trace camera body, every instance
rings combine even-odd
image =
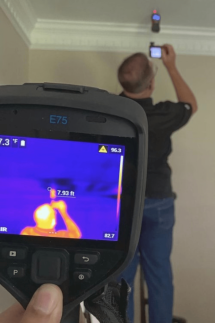
[[[0,282],[25,308],[39,286],[45,283],[53,283],[61,288],[64,298],[64,318],[68,315],[78,304],[99,290],[125,268],[132,258],[136,249],[139,237],[143,212],[147,162],[147,121],[143,109],[135,102],[98,89],[73,85],[43,83],[39,84],[26,84],[22,86],[0,86],[0,166],[1,170],[0,175],[1,186],[0,191]]]
[[[151,15],[152,26],[151,28],[152,32],[158,33],[160,30],[160,24],[161,18],[160,14],[157,13],[157,10],[154,10],[152,16]]]
[[[160,59],[162,58],[162,46],[157,46],[153,43],[150,43],[149,50],[149,55],[151,58],[155,58]]]

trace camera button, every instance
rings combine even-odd
[[[34,253],[32,259],[32,263],[31,278],[34,282],[38,284],[49,283],[53,283],[59,285],[63,283],[67,279],[68,275],[69,263],[69,255],[66,251],[62,250],[55,250],[39,250]]]
[[[12,248],[7,247],[3,247],[5,248],[2,248],[1,253],[2,257],[9,259],[18,260],[22,260],[26,258],[27,254],[27,248],[16,248],[10,247]]]
[[[59,280],[61,273],[61,259],[60,257],[50,256],[41,256],[38,260],[38,277],[39,279],[50,280]]]
[[[9,267],[7,272],[8,272],[9,277],[14,278],[21,278],[25,276],[25,267],[19,266],[11,266]]]
[[[87,269],[85,271],[84,269],[79,271],[74,272],[73,277],[76,283],[77,282],[86,282],[90,279],[92,275],[92,271]]]
[[[93,265],[97,263],[99,259],[99,255],[98,253],[94,254],[82,253],[78,253],[76,254],[75,255],[74,260],[75,264],[76,264]]]

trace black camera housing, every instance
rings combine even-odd
[[[32,296],[39,286],[44,283],[53,283],[59,285],[63,292],[64,298],[64,318],[68,315],[79,303],[100,289],[123,270],[131,260],[137,247],[141,226],[143,211],[146,177],[148,144],[147,121],[144,111],[138,104],[131,100],[114,95],[99,89],[82,86],[60,84],[43,83],[39,84],[27,84],[19,86],[0,86],[0,130],[1,136],[14,136],[65,140],[123,145],[125,146],[125,162],[123,175],[121,205],[119,237],[118,241],[106,241],[26,236],[11,234],[0,234],[0,283],[26,308]],[[68,122],[53,123],[53,116],[66,116]],[[12,271],[21,269],[22,277],[14,277]],[[88,279],[83,282],[77,281],[77,277],[80,273]],[[89,257],[89,264],[83,263],[83,257]],[[3,159],[5,148],[0,147],[0,153]],[[42,276],[38,273],[38,269],[43,272]],[[0,214],[0,218],[6,214]]]
[[[154,13],[153,13],[151,17],[152,25],[151,29],[153,33],[154,32],[156,33],[160,32],[160,26],[161,16],[156,12]]]

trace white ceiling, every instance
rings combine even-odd
[[[34,10],[37,17],[43,19],[96,22],[102,22],[144,24],[150,24],[150,19],[153,8],[159,10],[162,18],[162,25],[197,27],[210,27],[215,28],[215,21],[214,17],[215,9],[215,0],[28,0]]]
[[[164,43],[172,43],[178,54],[199,55],[211,55],[215,56],[215,21],[214,17],[215,7],[215,0],[95,0],[0,0],[0,6],[16,29],[31,49],[66,50],[93,51],[131,52],[140,51],[148,51],[149,42],[153,41],[160,45]],[[157,9],[161,15],[161,32],[157,34],[151,32],[151,14],[153,9]]]

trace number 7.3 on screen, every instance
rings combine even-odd
[[[0,146],[2,146],[9,147],[11,144],[11,140],[12,139],[8,138],[1,137],[0,140]]]
[[[15,138],[1,137],[0,138],[0,147],[6,147],[19,148],[17,147],[22,148],[26,148],[26,139]]]

